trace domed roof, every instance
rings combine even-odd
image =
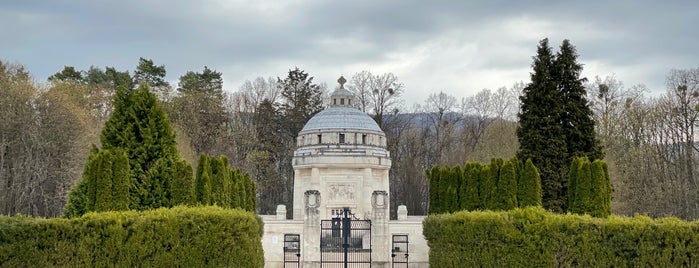
[[[381,131],[381,130],[377,123],[367,114],[355,108],[347,107],[329,107],[312,117],[305,125],[301,131],[331,129],[357,129],[364,130]]]

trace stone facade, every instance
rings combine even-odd
[[[265,252],[265,267],[284,267],[284,237],[294,239],[298,234],[300,251],[298,257],[301,267],[321,267],[321,221],[340,217],[344,208],[348,208],[355,219],[371,220],[371,267],[390,267],[396,255],[394,251],[405,251],[406,245],[395,242],[407,238],[408,261],[409,267],[427,267],[428,249],[422,233],[422,217],[408,216],[404,206],[399,207],[399,220],[389,221],[389,170],[391,166],[390,154],[387,149],[385,135],[370,116],[352,107],[353,95],[343,87],[344,78],[340,77],[340,88],[333,92],[331,106],[310,119],[298,135],[297,146],[292,163],[295,171],[293,210],[293,219],[285,219],[286,209],[282,206],[278,207],[277,215],[262,216],[265,224],[262,244]],[[297,244],[290,242],[287,246]]]

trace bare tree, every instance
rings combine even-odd
[[[367,108],[369,108],[371,104],[372,96],[372,85],[374,77],[369,71],[364,70],[351,76],[348,86],[348,89],[354,93],[357,107],[363,112],[367,112]]]
[[[29,75],[20,65],[10,65],[0,62],[0,205],[0,214],[14,215],[18,213],[35,216],[53,217],[61,214],[67,191],[78,176],[83,159],[79,154],[84,154],[86,133],[91,133],[89,126],[90,119],[86,111],[76,103],[76,99],[69,95],[66,87],[44,89],[40,89],[31,82]],[[75,82],[66,82],[76,86]]]

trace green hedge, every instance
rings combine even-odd
[[[606,218],[594,218],[589,216],[553,214],[535,206],[503,212],[482,211],[431,215],[424,221],[424,233],[430,248],[430,267],[569,267],[573,266],[586,267],[699,267],[699,221],[688,222],[673,218],[654,220],[644,216],[638,216],[633,218],[613,216]]]
[[[229,210],[216,207],[176,207],[139,212],[130,211],[118,212],[89,213],[80,218],[68,219],[54,218],[50,219],[34,218],[22,216],[8,217],[0,216],[0,267],[204,267],[262,267],[264,262],[261,241],[261,221],[254,214],[237,209]]]

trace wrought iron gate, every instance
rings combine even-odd
[[[300,267],[300,236],[297,234],[284,234],[284,268],[296,268]]]
[[[336,218],[321,221],[321,243],[320,247],[321,255],[321,267],[351,267],[355,268],[364,267],[371,267],[371,220],[357,220],[350,212],[348,208],[344,208],[341,214]]]
[[[392,263],[394,268],[403,267],[408,267],[408,255],[409,257],[408,248],[408,235],[393,235],[392,240]]]

